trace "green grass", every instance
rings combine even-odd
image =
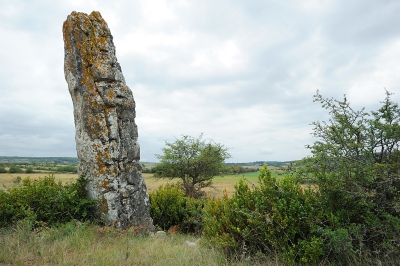
[[[196,242],[196,237],[185,235],[143,236],[135,235],[133,230],[125,231],[85,224],[81,225],[72,222],[57,228],[43,228],[32,232],[23,222],[14,228],[0,230],[0,265],[249,265],[248,262],[233,261],[229,262],[223,254],[202,239],[193,247],[187,245],[186,241]],[[258,265],[276,265],[275,261],[269,262],[263,259],[263,263]],[[252,265],[257,264],[257,260]]]
[[[28,223],[20,222],[14,226],[7,228],[0,228],[0,265],[69,265],[103,265],[107,266],[120,265],[211,265],[231,265],[235,266],[252,265],[278,266],[287,264],[281,263],[274,254],[258,254],[252,257],[244,257],[243,254],[238,254],[229,259],[219,250],[214,247],[204,238],[199,239],[190,235],[182,235],[146,236],[136,235],[134,230],[121,230],[76,222],[71,222],[56,228],[40,228],[32,231]],[[363,266],[382,265],[398,265],[398,261],[393,259],[355,259],[349,265]],[[192,247],[187,245],[186,241],[197,242],[196,246]],[[338,265],[324,261],[318,265]]]

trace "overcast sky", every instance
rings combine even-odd
[[[108,1],[0,0],[0,156],[61,156],[76,157],[74,120],[72,102],[64,76],[64,48],[61,25],[72,11],[90,13],[94,10],[99,11],[108,24],[114,39],[117,56],[127,83],[133,93],[135,100],[142,161],[156,161],[154,154],[159,154],[166,141],[173,141],[183,135],[199,136],[203,132],[206,139],[211,139],[228,147],[232,157],[228,162],[249,162],[259,160],[273,160],[282,161],[299,159],[310,154],[305,145],[315,142],[311,135],[311,122],[327,120],[327,114],[318,103],[313,103],[313,96],[318,89],[324,97],[342,99],[344,93],[355,108],[376,109],[385,96],[384,88],[394,93],[393,99],[398,103],[400,95],[400,0],[336,0],[259,0],[198,0],[144,0]]]

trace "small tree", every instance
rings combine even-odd
[[[25,171],[25,173],[34,173],[33,167],[27,167]]]
[[[329,110],[330,118],[328,122],[313,122],[313,134],[318,140],[312,145],[306,146],[312,151],[312,156],[299,161],[296,173],[299,178],[306,178],[314,184],[321,195],[320,203],[326,213],[330,213],[331,217],[327,216],[325,224],[330,226],[331,232],[325,234],[327,243],[335,240],[328,237],[339,228],[350,236],[342,241],[349,241],[353,251],[370,250],[377,254],[394,255],[400,254],[400,248],[393,248],[400,246],[400,174],[400,109],[397,103],[391,101],[391,94],[386,91],[386,97],[378,111],[365,112],[363,108],[359,111],[352,109],[345,96],[343,101],[324,98],[317,92],[313,100],[321,103],[323,108]]]
[[[6,173],[7,171],[3,165],[0,165],[0,173]]]
[[[205,193],[201,191],[202,188],[211,186],[213,177],[220,174],[225,167],[225,159],[230,158],[230,155],[224,146],[211,140],[208,141],[202,140],[202,134],[197,138],[185,135],[171,143],[166,141],[166,147],[162,149],[164,154],[160,155],[156,155],[160,162],[156,167],[155,177],[172,178],[180,178],[185,192],[186,196],[199,197]]]
[[[11,165],[8,171],[10,173],[23,173],[23,171],[21,167],[17,165]]]

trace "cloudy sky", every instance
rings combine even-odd
[[[141,149],[141,161],[156,161],[154,154],[159,154],[166,141],[172,141],[182,135],[198,136],[203,132],[206,139],[211,139],[228,147],[232,157],[229,162],[247,162],[259,160],[295,160],[310,154],[303,146],[313,143],[310,122],[326,120],[328,116],[318,103],[313,103],[312,97],[318,89],[324,97],[342,98],[345,93],[354,108],[376,109],[385,96],[384,88],[394,93],[393,99],[398,102],[400,97],[400,0],[302,0],[230,0],[125,0],[121,1],[79,0],[62,1],[46,0],[0,0],[0,156],[76,156],[74,133],[73,107],[63,72],[64,56],[62,24],[72,11],[90,13],[94,10],[99,11],[110,27],[122,71],[135,99]]]

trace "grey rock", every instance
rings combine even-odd
[[[194,242],[190,241],[186,241],[186,245],[191,246],[189,247],[193,247],[197,245],[200,240],[201,239],[198,239]]]
[[[127,86],[120,66],[117,60],[112,36],[107,24],[99,12],[94,11],[89,15],[74,11],[67,18],[63,25],[64,49],[64,71],[69,90],[73,103],[76,134],[75,135],[77,153],[79,160],[78,173],[89,179],[88,189],[90,197],[99,200],[99,215],[109,223],[120,228],[137,227],[145,229],[153,229],[153,223],[149,213],[149,197],[147,193],[146,185],[142,177],[142,170],[140,162],[140,149],[138,141],[138,131],[135,121],[135,103],[132,92]]]
[[[154,236],[159,237],[161,237],[166,236],[166,232],[164,231],[158,231],[154,233]]]

